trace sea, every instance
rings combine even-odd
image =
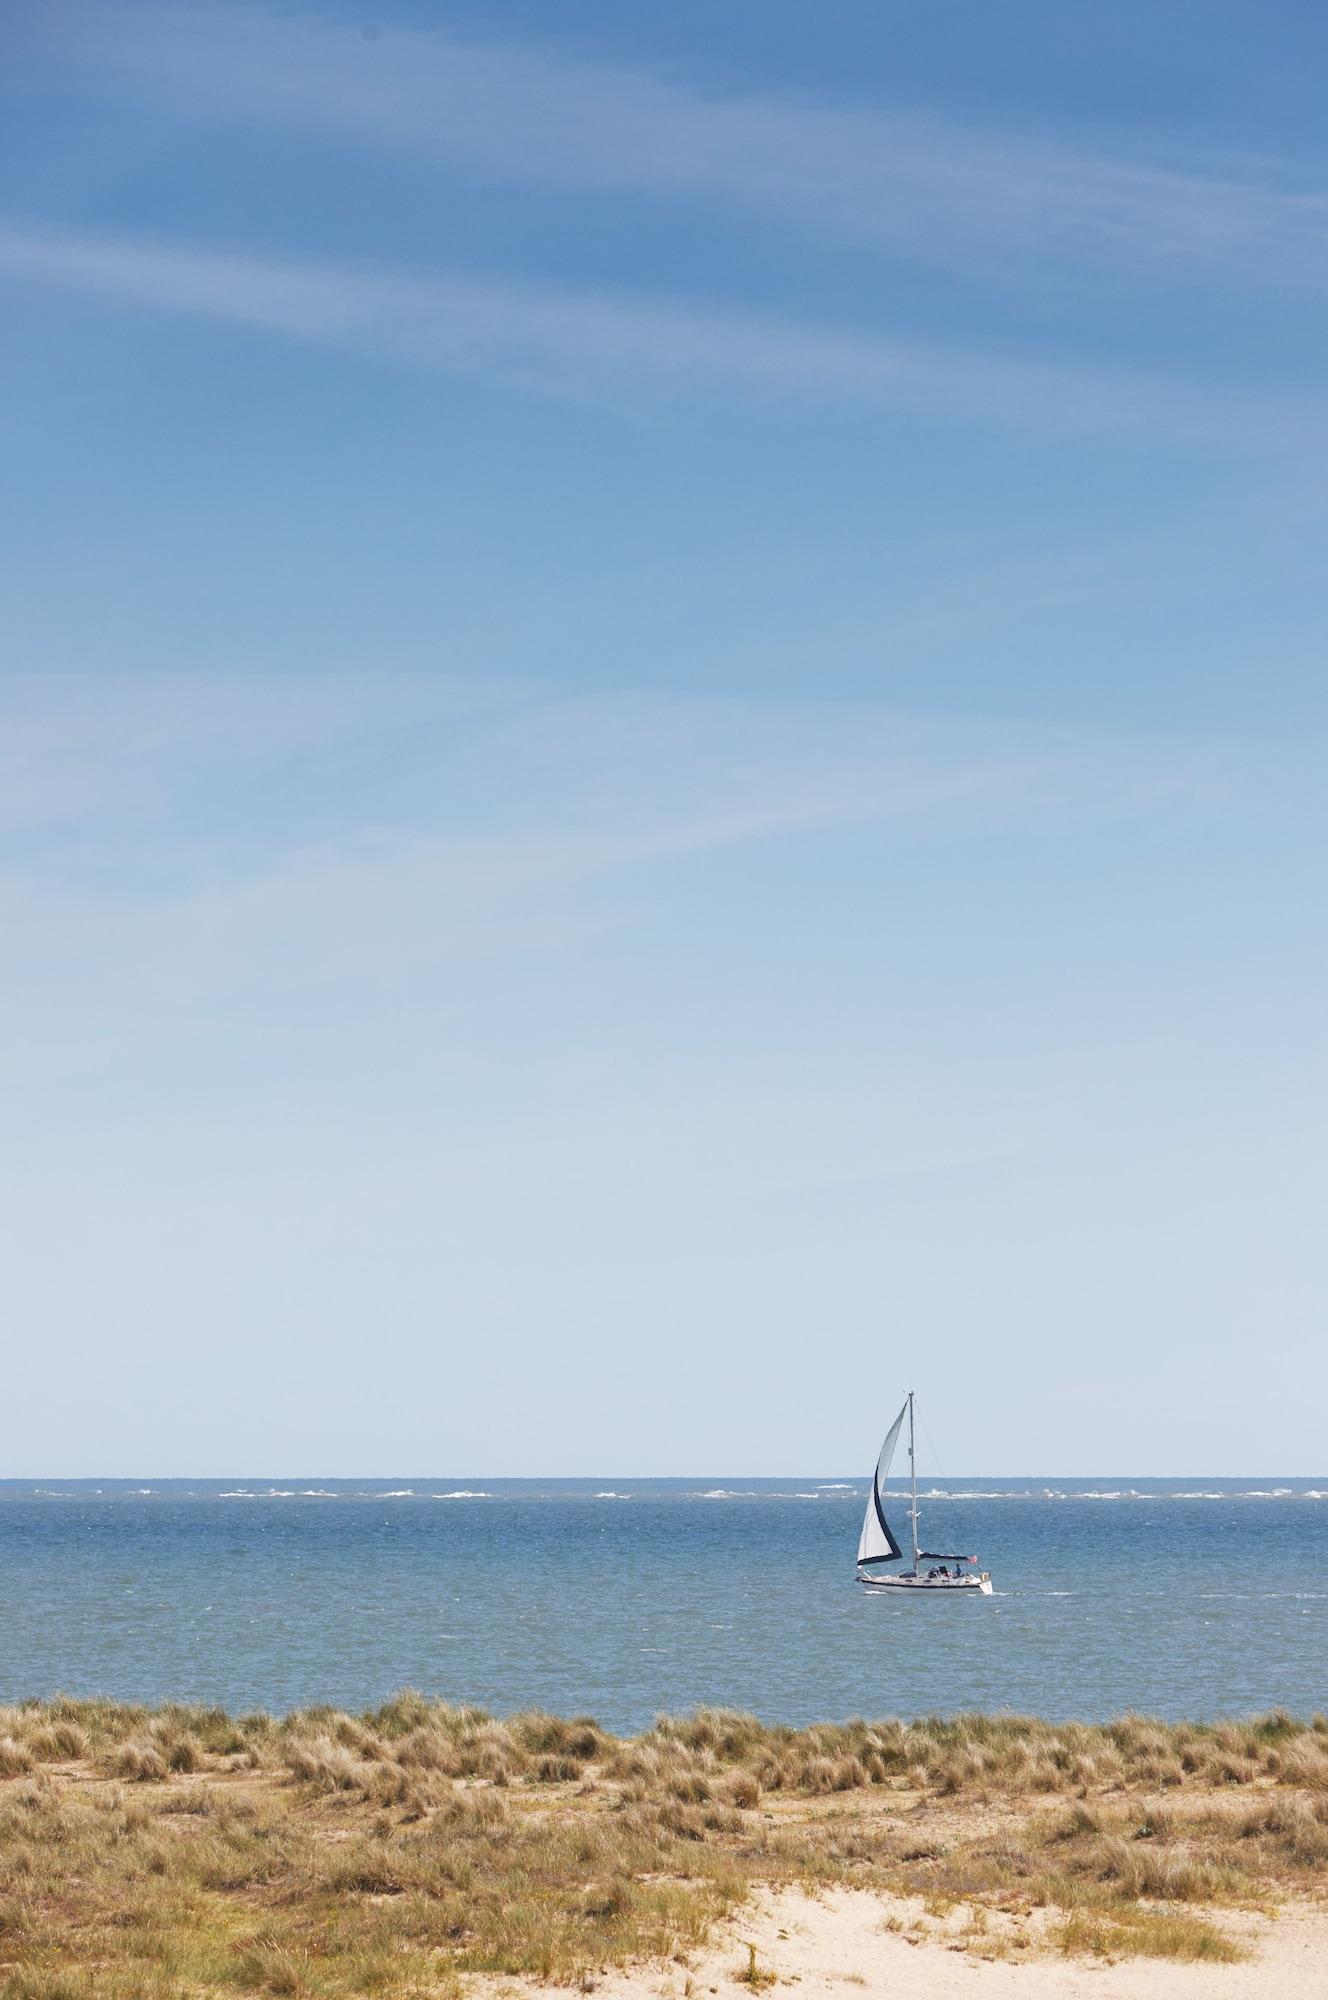
[[[405,1686],[505,1714],[534,1706],[636,1732],[658,1715],[716,1703],[786,1722],[984,1710],[1099,1720],[1129,1711],[1203,1720],[1283,1707],[1304,1716],[1328,1707],[1328,1477],[1094,1480],[952,1479],[920,1493],[925,1546],[980,1555],[995,1594],[923,1599],[869,1593],[854,1581],[854,1556],[868,1482],[848,1476],[786,1479],[496,1480],[441,1478],[0,1482],[0,1700],[98,1693],[149,1704],[173,1700],[279,1712],[320,1702],[365,1709]]]

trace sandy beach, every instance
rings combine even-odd
[[[774,1975],[772,1990],[797,1987],[798,2000],[850,2000],[856,1994],[904,2000],[1113,2000],[1319,2000],[1328,1988],[1328,1911],[1297,1906],[1272,1917],[1229,1912],[1221,1925],[1251,1956],[1231,1965],[1167,1963],[1151,1960],[1074,1962],[1041,1954],[1037,1926],[995,1921],[991,1943],[1008,1945],[1016,1928],[1031,1936],[1030,1948],[1014,1960],[983,1956],[983,1946],[961,1942],[965,1917],[928,1922],[921,1901],[833,1889],[815,1896],[796,1891],[759,1891],[747,1907],[719,1929],[712,1945],[688,1969],[638,1970],[606,1976],[595,1989],[606,2000],[701,2000],[752,1989],[747,1974],[753,1944],[759,1969]]]

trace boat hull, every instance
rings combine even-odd
[[[937,1578],[909,1574],[881,1577],[860,1576],[858,1580],[867,1588],[874,1591],[905,1591],[927,1593],[958,1593],[992,1595],[992,1583],[986,1572],[968,1576]]]

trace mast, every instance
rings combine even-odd
[[[910,1389],[908,1397],[909,1421],[909,1450],[911,1473],[911,1498],[910,1515],[912,1531],[913,1569],[915,1575],[919,1569],[919,1556],[916,1460],[914,1430],[914,1392]]]

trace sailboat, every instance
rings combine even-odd
[[[914,1394],[912,1390],[885,1438],[875,1470],[858,1547],[857,1580],[872,1589],[942,1591],[993,1594],[989,1572],[974,1569],[977,1556],[926,1551],[919,1548],[916,1461],[914,1430]],[[912,1569],[893,1574],[878,1574],[879,1567],[902,1560],[903,1552],[887,1521],[884,1506],[885,1484],[904,1417],[908,1418],[911,1489],[910,1519],[912,1536]]]

